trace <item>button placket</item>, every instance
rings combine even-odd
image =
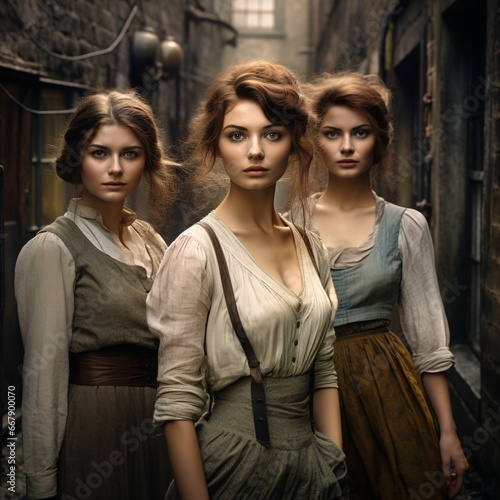
[[[296,348],[298,344],[298,333],[299,335],[298,329],[300,328],[301,324],[300,318],[302,303],[302,299],[299,298],[297,307],[296,312],[296,319],[295,326],[296,330],[295,334],[295,338],[293,342],[293,346]],[[294,363],[296,362],[296,356],[294,355],[291,360],[293,364]]]

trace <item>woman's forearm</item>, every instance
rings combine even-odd
[[[193,421],[189,420],[181,420],[177,421],[169,421],[164,426],[164,431],[167,442],[168,453],[175,482],[181,499],[190,500],[208,500],[209,498],[199,445]]]
[[[342,449],[342,436],[339,398],[337,389],[329,388],[327,389],[319,389],[314,392],[313,408],[314,416],[314,423],[317,430],[327,436]]]
[[[469,465],[461,446],[456,430],[456,426],[453,418],[448,383],[447,378],[445,373],[424,373],[422,376],[422,381],[432,407],[434,411],[439,424],[440,436],[440,450],[442,462],[442,468],[446,483],[449,489],[449,497],[452,498],[458,494],[462,487],[464,476],[468,469]]]
[[[423,373],[421,377],[423,385],[435,414],[439,424],[440,432],[456,432],[456,426],[453,418],[448,383],[446,374],[441,372],[442,373]]]

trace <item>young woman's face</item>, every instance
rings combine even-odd
[[[221,158],[225,169],[232,183],[246,189],[254,190],[263,189],[274,185],[285,173],[292,148],[292,140],[290,131],[283,125],[273,125],[256,102],[245,100],[239,100],[225,115],[221,133],[218,142],[218,152]]]
[[[136,134],[130,128],[120,125],[115,124],[111,125],[101,125],[91,143],[87,148],[83,155],[81,177],[83,186],[82,203],[100,209],[109,204],[123,204],[125,198],[137,188],[141,180],[145,166],[146,160],[145,150]]]
[[[319,134],[319,143],[323,160],[331,175],[347,179],[357,178],[363,175],[367,175],[374,160],[374,151],[376,140],[374,132],[366,116],[360,112],[345,106],[336,105],[329,108],[324,115]]]

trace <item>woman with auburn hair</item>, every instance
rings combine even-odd
[[[199,185],[220,159],[230,188],[216,209],[177,238],[166,253],[156,281],[147,300],[149,324],[152,332],[160,338],[158,392],[154,420],[164,428],[175,481],[170,486],[166,498],[201,499],[253,498],[258,499],[295,498],[347,498],[346,470],[342,450],[336,374],[333,362],[333,319],[336,302],[325,251],[317,237],[303,232],[278,215],[273,203],[277,181],[287,172],[302,184],[305,201],[312,146],[306,137],[309,114],[293,73],[283,66],[260,60],[226,68],[211,84],[191,125],[191,162]],[[200,420],[207,401],[207,392],[213,396],[208,416]],[[315,431],[311,423],[310,401],[313,408]]]
[[[292,209],[291,218],[319,235],[328,249],[332,278],[340,301],[334,323],[337,337],[335,361],[339,376],[343,439],[348,467],[351,499],[453,498],[460,490],[468,464],[461,447],[452,414],[446,372],[455,362],[448,347],[449,332],[436,275],[432,241],[426,220],[420,212],[388,203],[372,190],[377,170],[387,179],[393,128],[388,107],[389,91],[377,76],[345,73],[334,76],[326,75],[309,87],[311,105],[316,121],[315,133],[320,165],[328,174],[326,189],[309,197],[308,218],[303,218],[301,210]],[[411,353],[398,337],[388,330],[393,308],[398,303],[403,334]],[[433,412],[440,427],[437,434]]]
[[[74,195],[65,214],[43,229],[22,249],[16,264],[15,289],[25,353],[23,368],[23,434],[24,460],[27,477],[27,498],[75,498],[148,500],[163,499],[170,479],[169,465],[162,435],[155,430],[152,420],[156,387],[158,342],[148,330],[145,301],[167,245],[155,230],[124,205],[126,198],[136,191],[143,176],[150,184],[150,216],[159,226],[174,195],[172,176],[161,143],[161,137],[150,107],[133,92],[104,91],[82,98],[68,124],[56,165],[57,174],[71,185]]]

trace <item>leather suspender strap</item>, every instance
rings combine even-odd
[[[251,381],[251,395],[255,432],[257,441],[267,448],[271,447],[267,419],[266,401],[262,374],[258,360],[252,346],[242,325],[237,308],[230,276],[225,258],[219,241],[213,229],[206,223],[202,221],[197,223],[202,226],[207,232],[211,240],[216,256],[218,263],[225,299],[232,325],[246,355],[250,369]]]

